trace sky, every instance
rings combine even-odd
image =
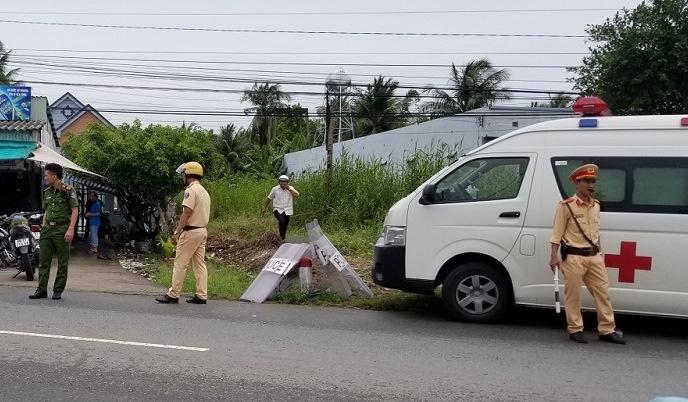
[[[354,85],[363,87],[380,74],[401,82],[400,96],[409,88],[447,87],[451,63],[460,66],[474,59],[487,58],[498,68],[506,68],[511,77],[504,85],[515,90],[572,91],[566,66],[578,66],[588,52],[584,31],[589,24],[600,24],[624,7],[634,9],[641,0],[579,0],[574,2],[491,0],[482,2],[449,0],[416,2],[350,0],[346,2],[300,1],[235,1],[121,0],[114,2],[33,0],[7,3],[0,14],[0,41],[12,52],[10,68],[21,68],[18,78],[32,88],[33,96],[46,96],[51,103],[68,91],[85,104],[91,104],[115,125],[141,120],[143,124],[180,125],[183,121],[216,130],[229,123],[246,127],[252,118],[242,112],[251,105],[240,101],[242,92],[258,81],[276,83],[312,115],[323,104],[326,78],[342,67]],[[546,102],[547,94],[513,93],[508,105],[529,106],[532,101]]]

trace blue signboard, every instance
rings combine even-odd
[[[31,119],[31,87],[5,86],[0,86],[0,120],[19,121],[27,121]]]

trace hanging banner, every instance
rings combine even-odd
[[[9,86],[0,86],[0,120],[15,121],[27,121],[31,120],[31,87]]]

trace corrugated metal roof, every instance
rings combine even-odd
[[[0,123],[0,130],[9,130],[13,131],[26,130],[41,130],[45,123],[44,121],[30,120],[32,121],[6,121],[2,120]]]
[[[70,173],[65,173],[62,181],[75,187],[79,185],[87,188],[92,189],[111,194],[116,194],[117,192],[111,187],[107,185],[104,178],[100,178],[91,176],[84,176],[78,175],[77,176],[78,172],[74,172]]]

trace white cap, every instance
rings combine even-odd
[[[281,181],[289,181],[289,177],[286,175],[282,175],[280,176],[279,176],[278,180]]]

